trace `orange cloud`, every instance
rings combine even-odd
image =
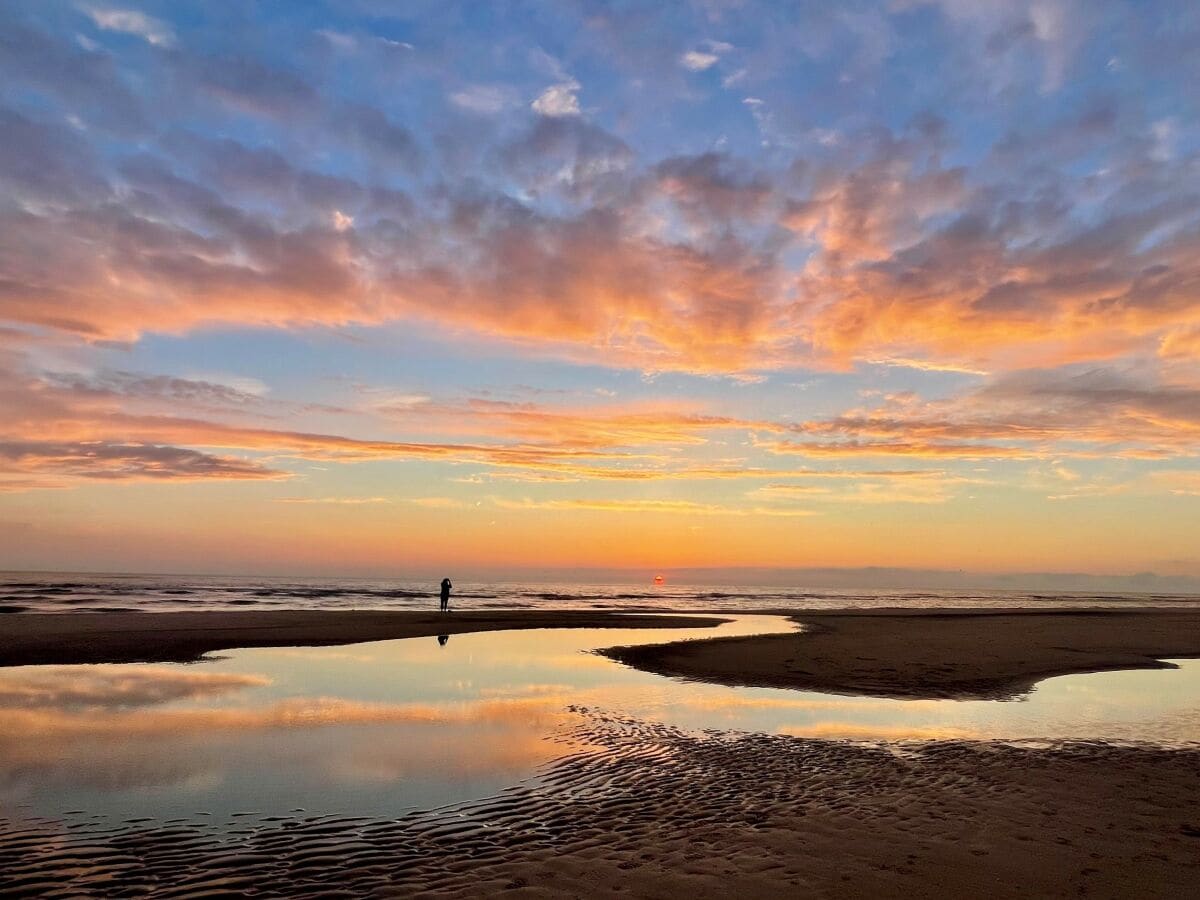
[[[11,416],[0,428],[0,486],[11,491],[65,485],[82,480],[274,479],[288,477],[279,462],[289,457],[316,461],[415,460],[469,463],[486,469],[468,479],[524,482],[782,480],[838,477],[870,482],[893,469],[824,470],[754,465],[743,458],[700,462],[693,452],[723,434],[740,433],[754,449],[775,455],[820,458],[879,456],[942,459],[1132,458],[1161,459],[1195,454],[1200,445],[1200,394],[1196,390],[1102,370],[1028,372],[993,378],[960,396],[929,402],[905,392],[886,396],[873,408],[851,409],[832,417],[795,422],[713,415],[691,404],[557,406],[472,399],[459,403],[423,401],[372,407],[372,413],[441,439],[446,429],[472,440],[395,441],[234,424],[186,415],[190,408],[215,411],[223,401],[236,414],[248,401],[224,388],[194,383],[166,384],[148,377],[85,381],[24,375],[0,370],[0,388],[10,401]],[[213,450],[269,454],[273,463],[224,455]],[[884,494],[868,487],[859,493],[866,503]]]
[[[812,498],[825,501],[862,504],[885,503],[906,503],[929,504],[944,503],[956,496],[956,490],[966,485],[988,484],[985,479],[956,476],[943,471],[915,473],[906,473],[903,477],[887,476],[858,476],[850,486],[838,485],[838,489],[791,483],[770,483],[752,491],[752,496],[770,499]]]
[[[1051,446],[1008,446],[971,443],[929,442],[897,440],[887,441],[883,440],[873,441],[848,440],[831,442],[759,441],[754,445],[775,454],[795,454],[814,458],[899,456],[906,457],[924,457],[934,459],[1009,459],[1024,460],[1054,457],[1065,457],[1083,459],[1103,459],[1120,458],[1154,460],[1169,458],[1172,454],[1163,450],[1124,448],[1074,450]]]
[[[0,441],[0,491],[63,486],[77,479],[109,481],[160,481],[255,480],[288,478],[288,474],[236,457],[214,455],[177,447],[95,440],[68,442],[22,441]]]
[[[1159,459],[1200,453],[1200,390],[1138,379],[1118,372],[1092,369],[1024,372],[993,379],[975,390],[944,401],[924,402],[908,396],[890,397],[874,409],[852,410],[831,418],[801,422],[786,429],[811,437],[808,441],[758,440],[757,445],[772,452],[822,456],[884,455],[974,459],[1021,459],[1046,457]]]
[[[493,497],[492,502],[499,508],[517,510],[588,511],[622,513],[657,513],[696,516],[728,515],[735,516],[779,516],[786,517],[809,516],[816,514],[809,510],[760,507],[747,508],[716,505],[683,500],[628,500],[582,499],[548,500],[542,501],[526,499],[520,500]]]
[[[488,157],[520,189],[416,187],[413,194],[311,169],[275,150],[174,130],[112,167],[84,131],[9,110],[2,125],[15,157],[42,163],[6,172],[14,204],[0,214],[0,321],[96,340],[132,341],[149,332],[184,333],[206,325],[292,327],[416,321],[505,342],[521,351],[610,366],[755,377],[760,372],[804,366],[842,369],[870,359],[926,369],[988,372],[1157,353],[1174,360],[1194,342],[1199,315],[1200,243],[1194,228],[1195,200],[1175,187],[1192,181],[1190,162],[1116,147],[1109,176],[1084,182],[1066,166],[1026,179],[1004,141],[972,169],[944,166],[948,138],[943,124],[924,121],[907,130],[865,129],[838,159],[797,159],[785,170],[715,152],[643,160],[620,138],[578,116],[535,119],[498,142]],[[341,103],[328,124],[350,151],[421,166],[413,135],[375,108]],[[312,100],[307,84],[271,97],[180,57],[178,74],[199,90],[285,121]],[[1069,139],[1078,122],[1049,125],[1044,144]],[[1142,186],[1133,203],[1126,184]]]

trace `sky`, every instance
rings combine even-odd
[[[0,20],[0,568],[360,574],[585,567],[622,569],[862,567],[1200,577],[1200,6],[1183,0],[907,0],[789,3],[722,0],[683,2],[68,2],[7,0]]]

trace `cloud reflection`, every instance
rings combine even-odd
[[[97,666],[96,665],[23,667],[0,671],[0,708],[78,710],[114,710],[156,705],[182,700],[213,699],[242,689],[269,685],[270,678],[250,674],[196,672],[165,667]]]
[[[134,697],[146,705],[182,698],[215,700],[222,692],[270,683],[259,676],[216,675],[196,677],[195,673],[152,670],[130,678],[127,673],[105,673],[90,679],[76,667],[62,667],[57,671],[11,679],[5,695],[13,702],[0,710],[0,787],[17,794],[37,785],[112,790],[218,781],[234,772],[259,772],[268,782],[279,769],[310,775],[316,781],[440,776],[453,779],[500,773],[523,773],[568,751],[572,745],[548,739],[570,717],[567,694],[540,692],[532,696],[446,703],[373,703],[330,697],[292,698],[255,708],[136,708]],[[337,735],[334,745],[316,735],[327,732]]]

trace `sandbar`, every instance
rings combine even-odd
[[[1000,699],[1020,695],[1045,678],[1065,674],[1119,669],[1171,667],[1164,659],[1200,657],[1200,612],[1149,608],[1121,610],[873,610],[828,612],[762,611],[789,615],[803,629],[792,634],[702,639],[609,648],[602,653],[624,664],[667,676],[732,685],[777,687],[896,698]],[[290,611],[16,614],[0,619],[0,666],[113,662],[191,662],[213,652],[244,647],[315,646],[508,629],[585,628],[697,628],[697,637],[739,611],[708,611],[698,617],[644,612],[537,610],[432,612],[428,611]]]
[[[804,629],[798,633],[704,640],[612,648],[604,654],[639,669],[681,678],[734,685],[775,687],[896,698],[1002,699],[1020,695],[1045,678],[1064,674],[1124,669],[1173,667],[1163,659],[1200,657],[1200,612],[1141,608],[1125,610],[874,610],[790,614]]]
[[[407,611],[216,611],[144,613],[20,613],[0,618],[0,666],[57,664],[148,662],[193,662],[208,653],[236,648],[339,645],[372,641],[514,629],[573,628],[654,628],[715,627],[724,619],[592,611],[549,611],[545,610],[421,612]]]

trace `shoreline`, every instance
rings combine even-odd
[[[704,617],[585,611],[454,611],[450,612],[293,610],[289,611],[172,612],[154,613],[28,613],[0,618],[0,666],[153,662],[196,662],[208,653],[259,647],[330,646],[386,640],[504,630],[559,628],[712,628],[728,619],[711,615]]]
[[[629,666],[669,677],[737,686],[782,688],[899,699],[1011,699],[1029,691],[1040,681],[1062,675],[1116,670],[1177,668],[1164,659],[1200,657],[1200,611],[1186,612],[1151,607],[1123,610],[852,610],[823,613],[786,613],[804,630],[789,634],[731,638],[607,648],[601,654]]]
[[[1066,674],[1123,669],[1172,668],[1162,659],[1200,657],[1200,613],[1150,607],[1125,610],[844,610],[824,612],[766,609],[752,613],[784,616],[802,626],[796,633],[708,639],[703,631],[746,611],[710,610],[687,614],[564,610],[456,611],[450,613],[397,611],[263,611],[131,613],[35,613],[4,617],[0,636],[0,666],[132,662],[195,662],[208,653],[251,647],[322,646],[511,629],[584,628],[696,628],[695,639],[669,643],[611,647],[600,652],[616,662],[669,677],[731,685],[783,688],[907,699],[1004,699],[1020,695],[1045,678]]]

